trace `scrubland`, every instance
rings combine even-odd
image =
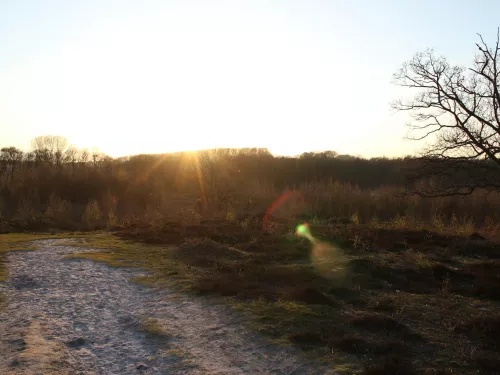
[[[44,159],[25,155],[10,157],[3,151],[0,173],[0,229],[5,233],[44,232],[43,237],[58,232],[77,232],[85,241],[80,245],[101,248],[102,252],[79,255],[115,266],[135,266],[151,272],[136,282],[166,286],[190,293],[224,298],[233,306],[248,314],[251,326],[278,342],[299,347],[311,356],[351,368],[361,368],[365,374],[448,374],[495,373],[499,370],[500,322],[500,253],[498,243],[500,195],[497,191],[477,190],[472,195],[430,198],[406,194],[412,187],[405,181],[406,172],[414,163],[413,158],[368,160],[327,155],[304,155],[299,158],[276,158],[262,149],[223,150],[161,155],[143,155],[114,160],[100,155],[70,158],[49,156]],[[12,234],[3,234],[0,249],[0,267],[2,254],[16,246]],[[296,235],[297,225],[308,222],[313,241]],[[103,231],[98,237],[92,231]]]

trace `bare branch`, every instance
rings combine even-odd
[[[433,50],[418,53],[394,74],[394,83],[416,93],[412,98],[396,100],[390,104],[395,111],[408,111],[414,121],[409,123],[409,127],[414,134],[409,139],[422,140],[432,136],[436,139],[433,145],[424,151],[424,166],[429,170],[421,176],[428,178],[444,177],[435,189],[435,194],[468,194],[479,187],[500,189],[500,28],[498,28],[496,42],[491,49],[479,33],[480,42],[476,44],[479,52],[474,61],[474,66],[467,69],[463,67],[450,65],[444,57],[436,57]],[[482,164],[471,164],[481,160]],[[486,178],[485,171],[490,175]],[[482,175],[473,171],[480,171]],[[454,164],[453,160],[460,161]]]

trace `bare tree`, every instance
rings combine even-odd
[[[23,162],[24,152],[14,147],[5,147],[0,150],[0,171],[7,179],[11,179],[19,165]]]
[[[84,164],[85,164],[89,161],[90,155],[89,151],[86,149],[81,149],[78,155],[78,159],[79,163]]]
[[[35,153],[36,161],[43,162],[60,166],[62,165],[64,151],[68,148],[68,141],[66,138],[59,136],[48,135],[46,136],[39,136],[34,138],[31,142],[31,146]]]
[[[326,150],[328,151],[309,152],[305,152],[298,156],[302,159],[307,158],[317,158],[332,159],[338,157],[339,155],[336,151],[330,150]]]
[[[493,47],[489,46],[479,34],[478,50],[471,68],[451,65],[444,57],[437,57],[432,49],[416,54],[413,59],[405,63],[394,75],[395,84],[411,89],[416,94],[410,99],[400,99],[391,103],[392,109],[410,112],[412,120],[408,125],[410,129],[410,139],[431,141],[431,145],[424,149],[418,167],[426,174],[417,174],[427,178],[428,183],[421,186],[417,193],[428,196],[435,195],[469,194],[477,188],[491,188],[500,189],[500,30],[497,30],[496,42]]]
[[[73,170],[75,169],[75,166],[78,159],[78,150],[75,146],[71,145],[64,153],[63,158],[63,163],[65,163],[70,164]]]
[[[91,155],[92,163],[94,167],[97,167],[99,163],[103,160],[104,156],[105,155],[101,152],[99,150],[97,147],[93,147],[91,151]]]

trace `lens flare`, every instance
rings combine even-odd
[[[296,230],[296,234],[300,237],[302,237],[306,238],[312,242],[313,244],[315,241],[315,240],[313,236],[311,234],[309,225],[306,223],[305,223],[297,226]]]
[[[303,223],[297,226],[296,231],[297,236],[306,238],[311,242],[312,246],[310,256],[312,266],[313,265],[320,275],[335,281],[342,282],[347,274],[347,261],[339,247],[335,245],[320,241],[312,236],[309,224]]]
[[[194,155],[195,159],[195,165],[200,191],[200,198],[202,203],[205,204],[207,203],[207,199],[205,191],[205,187],[204,183],[203,174],[201,169],[200,156],[198,152],[197,151]]]
[[[340,248],[331,244],[324,242],[318,242],[312,246],[310,257],[312,265],[315,267],[319,274],[326,278],[340,282],[345,278],[347,270],[347,262]]]
[[[292,211],[297,210],[299,211],[303,208],[299,207],[304,203],[304,198],[301,192],[297,190],[289,190],[280,195],[271,205],[267,210],[264,216],[263,221],[263,228],[267,229],[275,216],[279,217],[284,214],[289,217],[292,212],[288,212],[288,215],[286,215],[286,211]]]

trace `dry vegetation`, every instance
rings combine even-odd
[[[292,189],[298,191],[275,214],[286,216],[300,213],[302,218],[310,221],[334,218],[347,218],[359,224],[389,225],[404,228],[432,228],[439,231],[450,230],[466,233],[478,228],[496,234],[500,218],[500,194],[490,190],[479,190],[468,196],[428,199],[403,194],[414,186],[405,185],[407,172],[419,164],[413,159],[362,159],[335,157],[330,153],[315,155],[304,154],[299,158],[276,158],[263,149],[247,149],[241,150],[223,149],[203,151],[198,153],[181,153],[160,155],[141,155],[114,160],[101,154],[77,150],[46,141],[51,148],[38,148],[28,154],[14,148],[2,148],[0,155],[0,232],[56,228],[69,230],[105,228],[135,224],[156,224],[166,221],[181,221],[185,223],[199,223],[200,219],[226,218],[229,222],[242,216],[263,214],[280,195]]]
[[[496,244],[476,237],[443,235],[430,232],[375,228],[362,225],[312,225],[312,232],[318,237],[341,248],[347,260],[345,272],[324,277],[310,262],[311,246],[306,240],[286,235],[292,229],[289,225],[276,223],[272,233],[262,230],[256,219],[254,225],[208,221],[198,225],[167,223],[162,227],[142,227],[120,231],[117,236],[146,244],[139,247],[112,237],[97,238],[89,245],[110,249],[102,254],[82,255],[118,266],[134,265],[148,269],[152,276],[137,281],[181,287],[193,293],[226,297],[235,306],[251,313],[253,327],[279,341],[291,343],[326,359],[366,366],[365,374],[442,373],[446,374],[495,373],[498,368],[500,316],[497,309],[500,296],[499,262]]]
[[[274,339],[296,345],[311,353],[362,368],[365,374],[452,374],[495,373],[499,367],[500,315],[498,311],[500,296],[500,260],[496,238],[499,223],[500,193],[480,189],[469,196],[426,199],[404,195],[404,173],[413,160],[364,160],[305,155],[301,158],[274,158],[263,150],[216,150],[196,154],[146,155],[114,160],[97,155],[93,160],[28,159],[24,154],[18,162],[4,161],[0,187],[1,208],[4,231],[43,229],[110,229],[115,235],[92,236],[83,246],[97,246],[105,252],[79,255],[116,266],[136,266],[150,270],[151,276],[136,281],[171,285],[193,293],[226,297],[233,305],[251,313],[253,326]],[[308,221],[315,237],[334,246],[344,255],[343,272],[320,273],[311,258],[311,242],[295,235],[296,224]],[[275,207],[271,216],[265,213],[268,207]]]

